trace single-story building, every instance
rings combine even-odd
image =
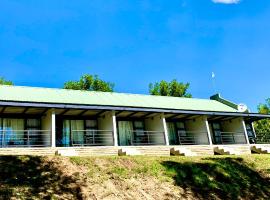
[[[266,138],[262,139],[256,136],[253,126],[253,122],[261,119],[270,118],[270,115],[264,115],[256,113],[251,113],[246,110],[239,111],[238,105],[222,98],[219,94],[212,96],[209,100],[205,99],[170,97],[133,94],[100,92],[44,88],[13,86],[0,86],[0,154],[14,153],[19,154],[52,154],[56,152],[60,154],[85,155],[137,154],[152,155],[205,155],[217,153],[222,154],[237,154],[248,153],[252,151],[261,152],[270,147],[270,140]]]

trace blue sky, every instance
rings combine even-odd
[[[142,93],[147,93],[149,82],[175,79],[191,83],[190,91],[196,98],[207,98],[215,92],[212,85],[211,74],[213,70],[216,75],[216,87],[223,96],[238,103],[246,103],[254,112],[258,103],[262,102],[270,96],[269,90],[270,80],[269,76],[270,68],[270,0],[264,0],[131,0],[48,0],[44,1],[28,0],[1,0],[0,5],[0,76],[13,80],[16,85],[51,87],[62,87],[65,81],[78,79],[83,73],[98,74],[102,79],[116,83],[117,92]]]

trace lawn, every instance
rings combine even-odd
[[[201,157],[145,157],[141,156],[135,157],[73,157],[69,158],[61,157],[11,156],[0,156],[0,199],[114,199],[270,199],[270,155],[251,155],[249,156],[223,156]]]

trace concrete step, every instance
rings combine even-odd
[[[54,155],[55,153],[55,149],[49,147],[47,148],[0,148],[0,155],[43,155]]]
[[[251,151],[249,146],[247,145],[216,145],[218,146],[214,146],[214,152],[219,154],[222,155],[246,155],[251,154]]]
[[[70,156],[90,156],[113,156],[113,155],[117,156],[118,154],[118,147],[111,146],[107,147],[65,147],[57,148],[58,153],[60,151],[65,152],[68,154],[65,156],[69,156],[69,154],[71,154]]]
[[[261,154],[270,154],[270,145],[252,145],[251,147],[251,151]]]
[[[119,150],[119,155],[138,155],[155,156],[170,156],[170,147],[166,146],[127,146],[125,147],[120,147]]]
[[[172,148],[171,149],[171,154],[174,155],[191,156],[209,156],[214,155],[214,152],[212,147],[208,145],[185,145],[181,146],[175,146]]]

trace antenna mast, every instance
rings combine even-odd
[[[213,89],[215,93],[219,93],[218,92],[216,88],[216,84],[215,77],[216,76],[214,72],[212,72],[212,79]]]

